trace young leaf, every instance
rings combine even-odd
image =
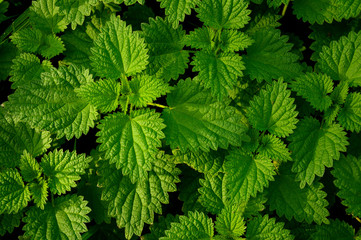
[[[36,159],[31,156],[25,149],[20,159],[20,163],[19,168],[20,166],[20,171],[21,175],[26,182],[30,182],[37,178],[42,174],[42,170],[39,164],[36,160]]]
[[[29,189],[33,199],[36,206],[43,210],[44,210],[44,207],[47,201],[48,193],[48,182],[41,178],[38,183],[33,182],[29,184]]]
[[[295,125],[298,121],[296,117],[298,113],[295,110],[296,106],[294,103],[294,99],[290,97],[291,91],[287,90],[287,84],[283,82],[283,79],[278,81],[274,81],[271,85],[267,85],[266,88],[260,91],[259,96],[256,96],[250,103],[248,110],[248,116],[249,120],[253,127],[261,131],[265,131],[266,130],[275,135],[279,137],[285,137],[291,134],[296,127]]]
[[[218,233],[226,237],[226,236],[230,238],[236,239],[237,237],[242,236],[245,232],[246,228],[244,220],[242,216],[243,211],[242,210],[240,205],[227,205],[217,217],[215,223],[215,227]]]
[[[278,161],[288,161],[292,160],[290,156],[290,153],[287,147],[284,142],[280,139],[273,135],[268,134],[263,137],[262,136],[261,144],[257,150],[259,154],[267,158]]]
[[[22,228],[25,232],[24,236],[32,240],[51,239],[68,239],[81,240],[82,238],[80,233],[86,232],[87,228],[85,224],[91,220],[87,215],[91,210],[87,205],[87,201],[83,200],[83,196],[71,195],[66,195],[55,199],[53,203],[48,202],[43,210],[33,206],[26,213],[26,217],[22,218],[26,225]]]
[[[193,67],[193,71],[199,72],[198,77],[203,83],[206,88],[210,88],[212,94],[220,100],[229,95],[227,90],[232,90],[236,84],[237,78],[243,76],[242,71],[245,69],[242,61],[242,57],[234,53],[224,53],[217,55],[212,52],[206,51],[198,51],[195,55],[191,64],[195,67]]]
[[[269,28],[262,28],[250,36],[254,39],[254,43],[251,46],[247,48],[247,53],[243,58],[246,68],[245,73],[249,75],[251,79],[257,79],[260,83],[263,79],[270,83],[274,79],[282,77],[286,80],[293,79],[301,74],[302,68],[298,61],[299,57],[295,54],[291,52],[292,44],[287,43],[289,37],[282,35],[280,30],[267,27]]]
[[[285,240],[293,240],[294,238],[291,234],[290,230],[285,229],[284,227],[284,223],[276,223],[275,218],[269,218],[268,214],[263,216],[264,217],[258,217],[251,220],[247,225],[247,231],[246,236],[247,240],[266,240],[270,239]]]
[[[94,42],[94,46],[91,50],[92,56],[90,57],[92,66],[99,76],[108,78],[119,79],[122,75],[131,76],[145,69],[148,63],[148,57],[147,53],[148,51],[145,47],[144,39],[140,38],[136,32],[132,32],[131,26],[126,26],[126,22],[122,21],[119,17],[112,15],[110,19],[104,27],[102,28],[100,33]]]
[[[56,133],[58,138],[65,136],[68,140],[74,137],[78,138],[83,134],[88,132],[89,128],[95,126],[94,122],[98,115],[94,107],[76,96],[74,89],[80,87],[80,85],[85,84],[92,81],[92,75],[90,75],[88,70],[80,69],[73,65],[67,67],[61,67],[58,69],[53,68],[50,72],[46,72],[41,75],[41,79],[38,79],[30,84],[18,88],[15,93],[9,96],[9,106],[12,111],[22,117],[33,126]]]
[[[338,160],[340,156],[340,152],[345,152],[348,144],[346,134],[341,126],[335,123],[329,126],[321,126],[318,120],[311,117],[309,117],[302,120],[295,131],[296,132],[289,137],[290,142],[289,147],[292,153],[292,157],[294,161],[292,168],[292,171],[297,173],[297,180],[301,181],[300,185],[302,189],[306,183],[311,185],[315,178],[315,176],[323,176],[326,167],[332,167],[333,163],[333,160]]]
[[[243,51],[244,49],[249,47],[254,41],[246,34],[240,31],[234,30],[223,30],[220,37],[221,43],[220,48],[225,52]]]
[[[172,79],[177,79],[180,74],[184,74],[185,70],[188,66],[187,64],[189,55],[187,51],[182,51],[185,44],[183,40],[185,36],[185,32],[180,25],[175,30],[172,26],[170,22],[159,17],[155,19],[150,19],[148,24],[142,24],[142,33],[149,50],[149,65],[147,66],[147,70],[150,75],[154,75],[165,80],[167,82]]]
[[[320,58],[317,65],[319,69],[330,76],[334,80],[338,80],[350,82],[354,86],[361,86],[361,69],[359,68],[359,64],[361,57],[361,31],[357,33],[351,31],[346,38],[346,36],[342,37],[337,41],[332,41],[329,47],[323,47],[322,51],[320,54]]]
[[[46,35],[48,36],[44,36],[44,40],[38,51],[42,56],[49,59],[62,53],[65,49],[64,45],[61,39],[55,35]]]
[[[276,210],[277,215],[281,217],[284,216],[289,220],[293,218],[299,222],[305,221],[309,224],[314,221],[318,224],[324,223],[329,224],[327,217],[329,213],[326,207],[329,203],[325,200],[326,194],[323,190],[322,192],[323,185],[315,180],[311,186],[305,186],[302,190],[299,186],[299,182],[295,182],[295,176],[287,169],[285,172],[286,167],[281,169],[281,174],[275,177],[275,181],[271,183],[268,192],[268,202],[271,211]]]
[[[342,126],[347,130],[358,132],[361,130],[361,94],[357,92],[349,94],[348,94],[346,99],[344,105],[338,115],[337,119]]]
[[[3,167],[15,167],[20,163],[20,159],[23,152],[25,150],[34,157],[38,156],[45,152],[49,147],[52,140],[49,132],[31,128],[25,123],[21,122],[17,122],[6,112],[0,109],[0,165]]]
[[[229,106],[225,103],[217,102],[208,91],[198,83],[189,79],[185,81],[180,81],[175,89],[167,95],[167,102],[170,108],[164,109],[162,113],[166,127],[164,131],[167,138],[167,142],[173,150],[178,147],[182,151],[189,149],[196,152],[197,150],[209,151],[210,148],[215,150],[219,147],[223,148],[227,148],[229,144],[239,146],[241,142],[247,140],[245,133],[247,129],[245,125],[243,125],[241,115],[237,113],[233,107]]]
[[[332,100],[329,95],[333,90],[333,82],[331,78],[325,74],[311,73],[306,73],[300,77],[296,78],[291,85],[292,90],[296,91],[298,95],[303,97],[317,110],[324,111],[328,109],[332,104]]]
[[[80,86],[80,88],[75,89],[76,95],[82,98],[91,104],[104,113],[114,111],[118,106],[118,101],[120,93],[121,88],[119,82],[111,79],[101,79],[95,82],[90,82],[86,84]]]
[[[245,155],[239,150],[232,150],[226,158],[225,167],[225,179],[227,190],[228,190],[227,195],[229,198],[231,203],[241,201],[247,201],[251,196],[255,197],[257,192],[263,192],[264,187],[268,187],[269,181],[273,181],[274,179],[273,175],[275,175],[275,168],[271,160],[267,158],[261,156],[253,157]]]
[[[241,0],[203,0],[198,3],[198,8],[196,10],[201,21],[207,26],[217,29],[223,29],[221,28],[230,29],[236,29],[243,28],[250,20],[249,15],[251,11],[247,9],[248,5],[247,1]]]
[[[68,191],[73,187],[77,187],[75,181],[80,180],[80,175],[85,174],[85,169],[89,168],[89,162],[93,159],[90,157],[85,157],[85,154],[78,155],[74,152],[65,151],[61,150],[56,150],[45,155],[44,156],[41,161],[41,167],[43,168],[44,174],[48,177],[49,181],[49,187],[51,192],[55,194],[63,194]]]
[[[171,21],[173,28],[177,28],[180,22],[184,21],[185,15],[190,15],[191,13],[191,8],[192,10],[195,6],[197,2],[197,0],[158,0],[156,1],[160,2],[160,6],[161,8],[165,8],[165,12],[170,23]]]
[[[212,239],[214,233],[214,229],[213,225],[212,220],[202,213],[196,212],[188,212],[188,216],[179,216],[179,223],[177,222],[172,223],[170,229],[165,231],[167,237],[161,237],[160,240],[172,240],[176,239],[183,240],[181,239],[188,240],[190,239],[195,240],[208,239]]]
[[[9,214],[18,212],[22,209],[27,206],[27,205],[30,200],[30,194],[28,186],[24,186],[24,183],[18,171],[15,169],[8,168],[0,171],[0,215],[4,213],[8,213]]]
[[[166,94],[170,92],[172,88],[169,84],[160,79],[153,76],[145,75],[138,75],[129,82],[131,92],[129,96],[129,103],[134,105],[136,107],[146,107],[148,103],[152,103],[155,100],[161,96]]]
[[[336,161],[334,165],[334,169],[332,172],[333,176],[337,179],[333,183],[341,190],[337,194],[342,200],[343,205],[347,206],[346,212],[352,214],[358,217],[361,217],[361,164],[360,159],[350,155],[346,157],[342,155],[339,161]]]
[[[212,28],[208,27],[203,27],[201,28],[197,28],[190,32],[184,39],[184,41],[187,46],[191,46],[193,48],[199,49],[210,50],[214,47],[215,43],[213,41],[214,38],[216,33]]]
[[[175,183],[179,182],[178,175],[180,173],[179,169],[175,168],[175,165],[163,159],[160,157],[153,161],[152,171],[149,172],[149,179],[140,179],[134,185],[127,176],[123,176],[119,170],[105,162],[100,171],[101,178],[99,182],[99,186],[103,187],[102,200],[109,202],[108,209],[108,214],[113,217],[115,217],[119,228],[125,227],[125,235],[127,239],[131,238],[133,234],[140,235],[143,229],[144,223],[153,224],[154,212],[161,214],[160,213],[162,212],[161,203],[168,203],[168,192],[172,192],[176,191],[176,187]]]
[[[98,127],[101,131],[97,133],[98,138],[96,142],[101,143],[99,150],[101,151],[105,151],[105,158],[109,159],[110,163],[115,163],[117,168],[118,169],[122,168],[122,173],[130,178],[133,183],[147,178],[147,173],[151,168],[151,162],[155,160],[158,149],[156,149],[162,145],[160,139],[165,138],[162,130],[165,126],[162,120],[159,116],[160,114],[148,109],[146,110],[141,110],[133,111],[130,116],[120,112],[109,115],[103,119]]]
[[[38,57],[32,54],[27,53],[23,53],[17,57],[13,60],[13,64],[11,67],[11,71],[10,73],[11,77],[9,80],[14,83],[10,86],[14,89],[24,86],[29,85],[33,82],[41,78],[41,73],[49,71],[52,67],[51,62],[47,60],[42,61],[41,64]]]

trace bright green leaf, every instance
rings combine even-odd
[[[215,227],[218,233],[219,234],[233,238],[233,239],[243,235],[245,232],[246,228],[244,220],[242,216],[243,211],[242,210],[240,205],[227,205],[221,212],[217,217],[215,223]]]
[[[38,183],[33,182],[29,184],[29,189],[35,204],[35,205],[41,209],[44,209],[44,207],[47,201],[48,193],[48,183],[44,179],[40,179]]]
[[[276,161],[288,161],[292,160],[290,155],[291,155],[285,143],[280,139],[273,135],[268,134],[263,137],[262,136],[261,144],[257,150],[259,154],[266,157]]]
[[[32,157],[25,149],[20,159],[20,163],[19,168],[20,166],[20,171],[21,175],[26,182],[30,182],[39,177],[41,176],[42,170],[39,164],[34,157]]]
[[[178,23],[184,21],[185,15],[190,15],[192,10],[195,6],[198,1],[199,0],[158,0],[156,1],[160,2],[160,6],[161,8],[165,8],[165,12],[170,23],[171,21],[173,28],[175,28],[180,24]]]
[[[347,95],[344,105],[339,113],[337,119],[342,126],[347,130],[358,132],[361,130],[361,94],[357,92],[356,93],[352,93]]]

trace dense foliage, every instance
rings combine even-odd
[[[360,239],[361,195],[361,0],[77,0],[35,0],[29,7],[22,3],[0,0],[0,23],[5,27],[0,39],[0,84],[11,83],[11,90],[0,108],[0,235],[6,238],[63,240],[68,239],[185,239],[189,240],[204,239],[314,239]],[[287,32],[285,18],[303,26],[302,30],[290,27]],[[26,11],[11,16],[8,10],[23,5]]]

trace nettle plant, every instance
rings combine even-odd
[[[361,0],[334,0],[326,1],[304,0],[178,0],[138,1],[130,0],[37,0],[5,31],[1,38],[0,79],[12,82],[13,91],[0,109],[0,234],[9,236],[16,226],[21,239],[139,239],[252,239],[356,239],[361,215],[361,93],[361,37]],[[280,22],[286,13],[310,27],[310,34],[312,55],[309,60],[302,56],[307,45],[296,34],[284,35]],[[88,152],[77,152],[76,140],[93,142]],[[0,21],[7,20],[5,13],[10,1],[0,1]],[[334,206],[345,212],[343,216],[329,214]]]

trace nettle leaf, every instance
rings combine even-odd
[[[18,171],[15,169],[8,168],[0,171],[0,214],[7,213],[9,214],[18,212],[28,205],[27,204],[30,200],[30,194],[28,186],[25,186],[23,181]]]
[[[361,197],[360,199],[361,191],[361,163],[359,159],[351,155],[349,155],[346,157],[342,155],[339,161],[336,161],[334,165],[334,170],[332,170],[332,174],[336,179],[333,183],[341,190],[337,194],[342,200],[343,205],[347,206],[346,213],[352,214],[358,217],[361,217]]]
[[[14,83],[10,86],[14,89],[30,84],[34,81],[36,81],[41,78],[41,74],[51,70],[52,66],[51,62],[47,60],[40,61],[38,57],[32,54],[27,53],[23,53],[17,57],[13,61],[13,65],[11,66],[11,70],[10,74],[11,76],[9,80]]]
[[[9,74],[11,67],[13,64],[12,60],[19,54],[19,51],[15,45],[10,42],[5,42],[1,44],[0,45],[0,57],[1,55],[0,62],[0,81],[5,80],[6,80]]]
[[[224,204],[228,203],[227,196],[228,191],[226,187],[226,183],[225,178],[223,173],[219,173],[214,175],[209,174],[205,174],[204,179],[200,179],[199,181],[202,186],[197,190],[200,194],[199,200],[202,205],[206,208],[208,212],[215,214],[219,214],[226,205]]]
[[[325,74],[311,73],[307,73],[293,80],[291,86],[293,91],[297,92],[297,96],[301,96],[307,100],[316,110],[324,111],[328,109],[332,104],[332,100],[329,94],[333,91],[333,82],[331,78]]]
[[[236,84],[237,78],[243,76],[242,71],[245,69],[240,55],[233,53],[224,53],[217,55],[212,52],[202,51],[196,52],[191,65],[193,65],[193,71],[199,72],[198,76],[206,88],[210,88],[212,94],[221,100],[228,95],[228,90],[232,90]]]
[[[326,167],[333,167],[333,160],[338,160],[340,157],[340,152],[345,152],[348,144],[347,140],[346,133],[341,126],[335,123],[328,126],[322,126],[318,120],[311,117],[309,117],[302,120],[295,131],[296,132],[289,137],[290,142],[289,147],[292,153],[292,158],[294,161],[292,168],[293,172],[297,173],[296,179],[301,181],[300,185],[302,189],[307,184],[312,185],[316,175],[322,177]]]
[[[202,28],[197,28],[192,31],[187,35],[185,36],[184,41],[186,45],[196,49],[201,49],[210,50],[215,46],[215,42],[213,42],[213,40],[216,34],[216,32],[213,28],[203,26]]]
[[[225,103],[217,102],[212,96],[209,91],[206,90],[198,83],[189,79],[185,81],[179,81],[178,85],[171,93],[167,94],[167,101],[169,108],[163,110],[162,114],[166,127],[164,131],[167,142],[173,149],[178,148],[182,151],[190,150],[195,152],[199,150],[206,151],[210,149],[216,150],[218,147],[227,148],[229,144],[236,146],[240,146],[241,142],[249,139],[245,134],[247,127],[243,124],[241,115],[237,113],[235,108],[229,106]]]
[[[264,217],[258,217],[251,220],[247,225],[247,231],[246,236],[247,240],[266,240],[270,239],[285,240],[292,240],[295,238],[291,235],[291,231],[284,228],[284,223],[280,222],[276,223],[275,218],[269,218],[268,214],[263,216]]]
[[[38,156],[45,152],[50,146],[51,141],[52,141],[50,133],[46,131],[41,131],[37,129],[33,129],[25,123],[21,122],[17,122],[6,112],[1,109],[0,112],[0,165],[3,167],[14,167],[20,164],[20,159],[25,149],[29,153],[34,157]]]
[[[6,13],[8,9],[9,5],[9,3],[7,1],[3,2],[3,0],[1,0],[0,3],[0,23],[1,23],[6,20],[9,18],[3,14]]]
[[[320,53],[320,58],[318,61],[317,65],[321,71],[327,74],[334,80],[348,81],[352,85],[357,86],[361,86],[361,71],[359,67],[359,63],[361,59],[361,31],[357,33],[351,31],[346,38],[346,36],[341,37],[338,41],[332,41],[330,45],[324,47]]]
[[[244,220],[242,216],[243,211],[242,210],[240,205],[227,205],[221,212],[217,217],[215,223],[215,227],[218,233],[226,237],[226,236],[235,239],[240,236],[242,236],[245,232],[246,228]]]
[[[66,20],[64,16],[60,12],[59,8],[56,4],[57,0],[38,0],[32,2],[32,6],[30,8],[30,15],[29,19],[32,25],[44,32],[49,33],[58,33],[65,30],[67,26]]]
[[[156,19],[150,19],[148,24],[142,24],[142,34],[149,49],[149,64],[146,68],[150,75],[154,75],[165,80],[167,82],[172,79],[177,79],[180,74],[184,74],[185,70],[188,66],[187,66],[189,54],[187,51],[182,51],[185,44],[183,40],[185,36],[185,32],[180,25],[175,30],[172,26],[170,22],[159,17],[154,18]]]
[[[87,206],[87,201],[83,200],[83,196],[71,195],[67,195],[56,198],[54,202],[46,204],[44,210],[42,210],[36,207],[31,207],[26,213],[26,217],[22,218],[26,225],[22,228],[25,232],[24,236],[32,240],[51,239],[58,240],[73,239],[82,240],[81,233],[88,231],[85,223],[90,222],[90,218],[86,215],[92,210]]]
[[[23,215],[22,211],[18,213],[14,214],[7,214],[5,213],[0,215],[0,236],[4,236],[6,232],[11,233],[12,233],[15,227],[19,227],[20,225],[20,221]]]
[[[274,79],[282,77],[286,80],[292,79],[300,75],[302,71],[302,66],[298,63],[299,57],[295,54],[291,52],[292,44],[287,43],[288,37],[284,35],[281,36],[281,30],[269,27],[260,29],[250,36],[254,39],[254,43],[247,48],[247,53],[243,58],[246,68],[245,73],[249,75],[251,79],[255,79],[260,82],[264,80],[270,82]]]
[[[270,159],[260,156],[253,157],[248,155],[244,155],[239,149],[230,151],[228,156],[226,158],[225,167],[225,178],[226,186],[228,190],[227,194],[231,202],[238,201],[247,201],[251,196],[254,197],[256,196],[257,192],[263,192],[264,187],[268,187],[269,182],[274,180],[273,174],[274,176],[276,174],[274,165]]]
[[[53,68],[48,72],[43,73],[40,79],[35,80],[30,84],[25,85],[18,88],[15,93],[9,96],[9,106],[11,111],[20,116],[32,126],[47,130],[57,134],[57,139],[65,136],[68,140],[74,137],[79,138],[82,134],[86,134],[91,127],[94,127],[94,122],[98,116],[95,107],[89,104],[77,96],[74,90],[82,85],[92,81],[92,75],[90,75],[88,70],[80,69],[73,65],[67,67],[61,67],[58,69]]]
[[[267,0],[267,3],[269,7],[272,7],[277,8],[281,6],[282,4],[286,5],[291,1],[289,0]]]
[[[236,30],[222,30],[220,38],[221,42],[220,46],[223,51],[226,52],[242,51],[246,48],[253,44],[254,40],[247,35],[246,33]]]
[[[270,12],[265,12],[267,13],[260,13],[253,17],[253,18],[250,23],[246,28],[246,33],[250,35],[251,35],[263,29],[277,28],[278,27],[282,25],[279,22],[279,21],[282,17],[281,15],[277,15]]]
[[[36,53],[40,47],[42,43],[43,33],[38,29],[33,29],[29,27],[21,29],[13,34],[10,38],[12,41],[20,50],[28,52]]]
[[[82,98],[91,104],[104,113],[114,111],[118,106],[118,101],[120,93],[120,83],[114,80],[110,79],[100,79],[99,81],[93,82],[89,82],[85,84],[80,86],[79,88],[75,89],[76,95]]]
[[[201,21],[207,26],[217,29],[223,29],[221,28],[230,29],[237,29],[242,28],[252,19],[248,16],[251,12],[248,8],[248,2],[243,0],[203,0],[198,3],[198,8],[196,10]]]
[[[153,224],[154,212],[161,214],[162,210],[161,203],[166,204],[169,202],[168,192],[172,192],[176,191],[176,187],[175,183],[179,181],[178,175],[180,174],[179,169],[173,164],[163,159],[161,155],[158,155],[158,158],[152,162],[152,169],[149,173],[149,177],[145,179],[139,179],[139,181],[133,184],[129,178],[125,176],[113,166],[105,162],[100,170],[101,178],[98,185],[103,187],[102,196],[102,200],[108,201],[108,215],[115,217],[119,228],[125,228],[125,235],[128,240],[135,234],[139,236],[143,229],[144,223]]]
[[[142,75],[138,75],[129,82],[131,92],[129,95],[129,103],[134,105],[136,107],[146,107],[148,103],[151,103],[158,98],[163,95],[165,95],[173,89],[169,85],[169,84],[165,82],[161,79],[154,77],[156,76]]]
[[[250,103],[247,114],[250,122],[253,127],[261,131],[268,131],[273,134],[279,137],[285,137],[291,134],[296,127],[298,111],[295,111],[296,107],[294,103],[294,99],[290,97],[291,91],[287,89],[287,83],[284,83],[282,79],[278,81],[273,81],[271,85],[267,85],[266,89],[262,89],[259,94],[259,96],[256,96]]]
[[[290,155],[291,155],[285,143],[280,139],[273,135],[268,134],[263,137],[262,138],[261,143],[259,146],[258,150],[257,150],[260,155],[264,156],[273,160],[280,161],[288,161],[292,160]]]
[[[87,157],[83,154],[78,155],[74,152],[65,151],[61,150],[56,150],[45,155],[42,159],[40,164],[43,169],[44,173],[48,178],[50,191],[55,194],[63,194],[68,191],[73,187],[77,187],[75,181],[80,180],[80,175],[85,174],[85,169],[89,168],[89,163],[92,159],[91,157]]]
[[[302,190],[299,186],[299,182],[295,182],[295,175],[291,173],[288,169],[285,172],[286,167],[281,169],[280,174],[275,177],[275,181],[271,183],[268,189],[268,202],[271,211],[276,210],[277,215],[281,217],[284,216],[289,220],[294,219],[299,222],[305,221],[309,224],[314,221],[318,224],[324,223],[328,224],[330,222],[326,217],[330,215],[326,208],[328,203],[325,199],[327,194],[323,191],[322,192],[323,185],[315,180],[311,186],[305,186]]]
[[[41,209],[44,209],[44,207],[47,201],[48,193],[48,182],[43,179],[41,179],[40,178],[39,183],[33,182],[29,184],[29,189],[35,204],[35,205]]]
[[[120,112],[109,115],[104,118],[98,126],[100,130],[97,134],[98,138],[96,142],[101,143],[99,150],[101,151],[105,151],[105,158],[109,159],[110,163],[115,163],[117,168],[118,169],[122,169],[122,173],[130,178],[133,183],[139,180],[146,179],[148,170],[151,170],[151,162],[155,161],[158,150],[157,148],[161,146],[161,141],[159,140],[165,137],[162,130],[165,126],[159,114],[152,110],[147,109],[133,111],[129,116]]]
[[[333,20],[335,16],[336,8],[336,1],[334,0],[321,0],[317,1],[309,0],[296,0],[293,4],[293,11],[295,15],[296,15],[298,19],[302,18],[302,20],[306,22],[307,21],[313,24],[316,22],[321,25],[324,21],[331,23]]]
[[[56,4],[60,9],[60,13],[65,16],[66,21],[67,23],[71,23],[71,27],[74,31],[77,25],[81,25],[84,23],[85,17],[90,15],[93,4],[94,6],[97,2],[97,0],[61,0],[56,2]]]
[[[94,47],[91,48],[92,55],[90,58],[92,66],[99,76],[103,77],[116,79],[121,77],[122,75],[131,76],[144,70],[148,63],[148,58],[146,46],[143,39],[136,32],[132,32],[131,26],[126,26],[126,22],[121,20],[113,14],[110,19],[102,29],[100,33],[94,42]]]
[[[179,24],[179,22],[183,22],[185,17],[185,15],[190,15],[192,10],[195,6],[197,4],[198,0],[158,0],[156,1],[160,2],[160,6],[161,8],[165,8],[165,15],[166,13],[168,19],[172,24],[173,28],[177,28]]]
[[[36,159],[31,156],[25,149],[20,159],[20,165],[19,163],[20,171],[21,175],[26,182],[30,182],[37,178],[42,174],[42,170],[39,164],[36,160]]]
[[[359,93],[351,93],[347,95],[344,105],[339,113],[337,119],[342,126],[347,130],[358,132],[361,130],[361,94]]]
[[[145,240],[159,240],[159,238],[165,236],[165,230],[170,229],[171,227],[171,223],[174,222],[178,222],[179,220],[179,215],[174,216],[170,214],[168,214],[164,217],[165,216],[159,216],[158,221],[149,227],[151,232],[142,236],[144,239]]]
[[[316,226],[316,230],[310,235],[310,239],[313,240],[333,239],[348,240],[357,239],[357,236],[355,239],[355,231],[353,227],[345,222],[337,219],[333,220],[334,219],[330,219],[330,224],[323,224],[319,226]]]
[[[167,237],[161,237],[160,240],[172,240],[177,239],[181,240],[182,239],[187,240],[191,239],[195,240],[200,239],[198,240],[205,239],[212,239],[214,232],[214,227],[211,219],[207,217],[204,213],[200,213],[196,211],[194,212],[188,212],[188,216],[179,216],[179,223],[175,222],[171,223],[171,228],[165,231]]]
[[[39,52],[43,57],[48,58],[48,59],[58,55],[64,51],[65,49],[64,45],[61,39],[58,37],[54,35],[49,35],[45,37],[43,42],[39,49]]]

